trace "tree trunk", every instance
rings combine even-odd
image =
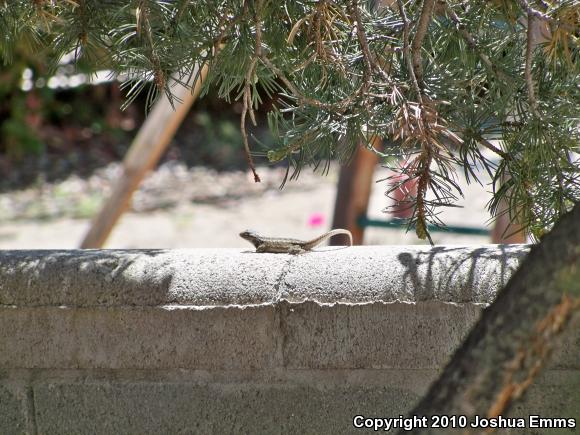
[[[539,245],[535,246],[491,306],[484,311],[480,320],[475,326],[438,379],[410,414],[417,416],[448,415],[466,415],[471,422],[475,415],[486,418],[507,414],[511,406],[520,398],[545,364],[553,348],[557,345],[561,331],[569,325],[572,317],[580,315],[580,203],[574,209],[563,217],[549,234],[544,237]],[[415,429],[413,433],[436,433],[442,429]]]

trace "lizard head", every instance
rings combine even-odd
[[[258,241],[259,237],[258,233],[252,230],[245,230],[239,234],[242,238],[257,246]]]

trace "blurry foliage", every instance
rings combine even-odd
[[[17,101],[12,104],[11,114],[10,118],[2,122],[0,132],[2,136],[2,141],[7,155],[18,159],[22,158],[25,153],[39,153],[43,149],[43,145],[34,130],[28,128],[24,119],[25,110],[20,110],[22,101]]]
[[[196,105],[181,126],[176,135],[173,146],[179,148],[179,155],[188,166],[205,165],[220,170],[244,169],[247,165],[243,150],[243,143],[239,125],[239,112],[235,113],[238,106],[224,105],[214,93],[210,93]],[[266,113],[261,111],[256,113],[256,117],[260,121],[257,126],[248,129],[250,136],[259,141],[264,149],[263,154],[275,144],[276,140],[266,126]]]
[[[194,116],[194,122],[203,138],[199,142],[199,151],[201,160],[210,160],[222,165],[228,166],[232,161],[235,154],[240,151],[241,135],[238,127],[233,120],[214,118],[211,114],[206,111],[199,111]]]
[[[146,95],[136,95],[133,106],[121,113],[123,92],[119,90],[116,101],[110,98],[111,88],[120,86],[113,82],[94,86],[82,85],[72,88],[51,89],[46,85],[52,75],[61,74],[91,73],[93,67],[84,60],[77,64],[48,65],[48,49],[34,52],[29,44],[21,44],[11,54],[11,64],[0,64],[0,158],[16,163],[28,158],[38,158],[45,154],[60,153],[71,163],[58,162],[53,169],[63,175],[75,169],[70,166],[83,164],[75,153],[90,153],[89,147],[102,147],[102,137],[87,144],[86,139],[105,133],[111,141],[121,143],[111,157],[117,159],[121,158],[131,138],[126,132],[141,122],[146,112]],[[167,158],[173,158],[176,154],[189,165],[208,165],[220,170],[240,168],[245,164],[238,115],[233,107],[219,102],[217,93],[211,92],[204,100],[199,102],[182,125],[175,138]],[[265,127],[251,131],[272,147],[275,140]],[[116,117],[132,118],[131,128],[120,128],[118,120],[111,122],[109,114],[116,111]],[[28,69],[27,78],[33,87],[27,91],[22,90],[23,72]],[[26,174],[24,182],[11,183],[14,187],[22,184],[27,185],[35,179],[31,174]],[[56,174],[45,174],[48,181]],[[8,187],[3,179],[1,189]],[[262,112],[258,117],[266,118]]]
[[[25,153],[41,151],[42,145],[35,131],[29,127],[26,118],[29,113],[27,106],[27,94],[20,89],[20,82],[23,72],[27,65],[24,59],[20,59],[10,66],[0,66],[0,152],[5,153],[11,157],[16,158],[22,157]]]
[[[90,125],[94,123],[102,125],[104,113],[99,113],[98,105],[86,104],[86,100],[80,98],[86,89],[81,87],[65,91],[48,88],[46,84],[51,74],[42,65],[41,59],[42,53],[31,54],[18,52],[14,54],[15,64],[0,66],[0,153],[12,159],[20,160],[29,154],[38,154],[44,151],[47,143],[41,138],[41,127],[47,123],[57,125],[64,123],[83,125]],[[21,89],[21,85],[23,74],[27,69],[29,74],[28,80],[32,87],[28,92]],[[65,93],[72,94],[72,97],[62,98]],[[41,82],[43,86],[35,86]]]

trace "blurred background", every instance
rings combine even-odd
[[[146,95],[140,96],[123,111],[124,91],[108,70],[88,75],[81,64],[74,66],[65,59],[50,73],[38,58],[21,50],[12,65],[0,68],[0,249],[77,248],[123,172],[122,161],[146,116]],[[110,248],[250,247],[237,234],[248,227],[268,235],[304,238],[315,237],[332,226],[340,167],[335,161],[326,175],[305,167],[297,180],[288,181],[280,190],[286,171],[286,165],[269,165],[262,154],[275,143],[268,130],[264,112],[258,113],[258,127],[251,129],[261,183],[254,183],[244,156],[239,121],[242,108],[239,103],[228,104],[210,93],[194,103],[153,170],[148,173],[135,192],[128,208],[114,227],[103,247]],[[433,232],[434,243],[456,244],[489,243],[489,216],[485,206],[491,197],[489,185],[467,184],[463,176],[457,173],[466,198],[460,203],[463,207],[445,211],[440,217],[448,225],[470,226],[480,233]],[[386,220],[391,217],[382,211],[393,202],[385,196],[387,181],[375,182],[391,175],[387,169],[377,164],[373,176],[367,217],[373,220]],[[364,244],[425,244],[411,230],[370,226],[364,229]]]

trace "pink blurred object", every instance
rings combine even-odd
[[[394,203],[389,208],[389,212],[392,216],[400,218],[410,218],[414,212],[411,203],[417,195],[417,179],[410,179],[406,176],[401,174],[393,177],[391,183],[392,186],[399,184],[398,188],[391,192],[390,196]]]
[[[312,214],[311,214],[308,220],[308,226],[311,227],[318,227],[324,224],[325,218],[324,220],[324,215],[321,213],[314,213]]]

